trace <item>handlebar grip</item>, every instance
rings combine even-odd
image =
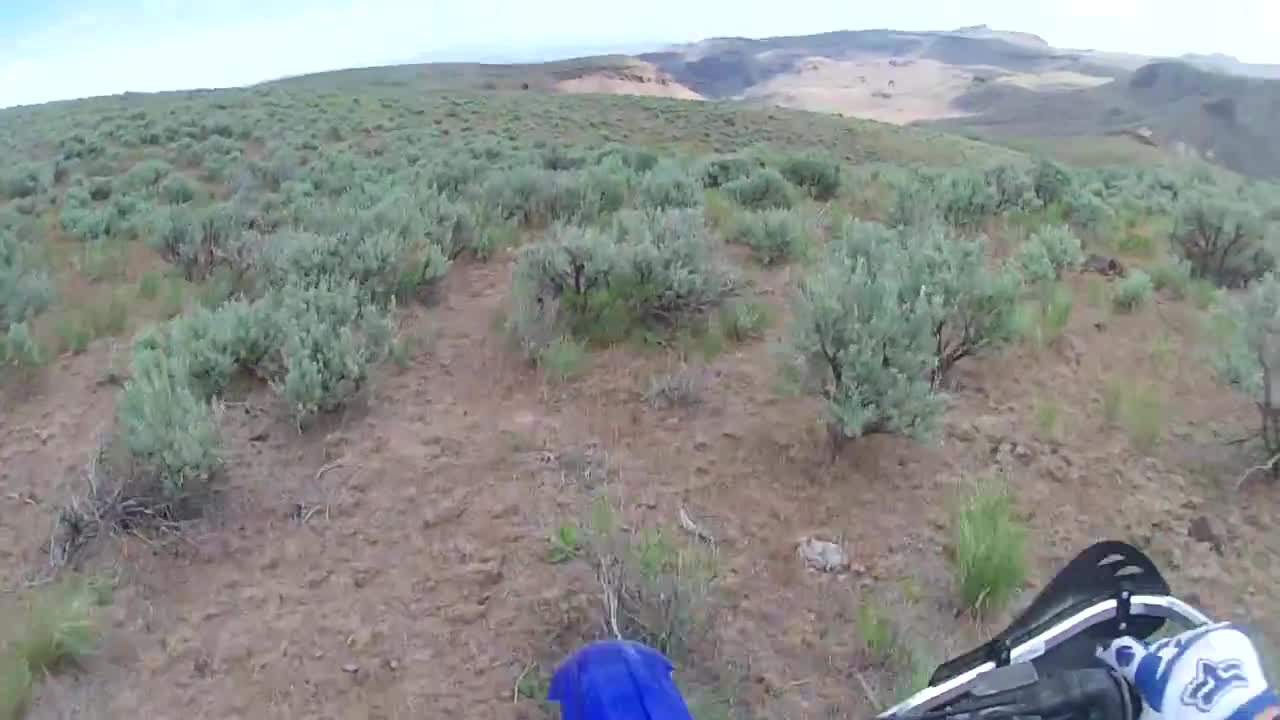
[[[1142,705],[1134,690],[1125,679],[1110,669],[1090,668],[1063,671],[1043,678],[1026,686],[959,701],[941,710],[932,711],[921,716],[925,719],[964,718],[968,720],[995,720],[1034,717],[1044,720],[1134,720]]]
[[[1070,718],[1074,720],[1133,720],[1141,706],[1135,691],[1124,678],[1109,669],[1093,668],[1068,671],[1044,678],[1040,682],[1018,691],[1025,696],[1020,703],[1034,709],[1035,713],[1045,718]]]

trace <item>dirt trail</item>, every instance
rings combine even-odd
[[[1107,536],[1139,540],[1169,567],[1176,587],[1192,587],[1212,612],[1266,622],[1280,585],[1272,573],[1276,487],[1256,482],[1230,506],[1217,486],[1242,463],[1212,435],[1211,419],[1251,416],[1186,351],[1160,377],[1171,397],[1195,398],[1170,407],[1167,440],[1145,459],[1100,418],[1103,379],[1144,368],[1149,347],[1160,333],[1189,338],[1182,307],[1166,306],[1118,319],[1080,303],[1065,340],[1039,351],[1021,347],[962,366],[941,442],[924,446],[893,437],[868,438],[829,465],[813,401],[779,395],[767,340],[736,346],[710,363],[706,403],[687,410],[653,411],[640,398],[651,374],[672,362],[665,355],[621,348],[596,354],[583,380],[555,388],[511,355],[492,326],[509,286],[509,264],[456,267],[436,308],[415,310],[405,329],[429,338],[428,349],[405,370],[381,374],[368,404],[301,436],[262,388],[226,407],[228,503],[206,530],[159,549],[130,538],[113,562],[122,573],[108,646],[81,679],[46,684],[33,717],[278,718],[545,717],[532,701],[511,702],[521,670],[592,634],[597,607],[589,568],[545,563],[546,537],[556,525],[582,517],[594,492],[608,493],[631,522],[673,527],[681,505],[718,537],[720,555],[718,657],[738,675],[737,697],[759,717],[825,718],[867,717],[872,709],[852,674],[863,668],[889,699],[892,681],[871,671],[860,654],[853,618],[859,602],[873,595],[921,623],[911,630],[937,653],[973,642],[991,627],[957,627],[946,572],[947,506],[963,479],[999,472],[1007,474],[1032,530],[1038,582],[1086,542]],[[65,363],[58,380],[1,420],[5,520],[0,527],[6,581],[42,558],[30,538],[47,531],[50,508],[67,487],[49,485],[49,466],[71,476],[110,417],[112,390],[96,386],[103,348]],[[853,572],[837,578],[805,572],[794,554],[796,538],[816,531],[839,539],[853,557]],[[1037,437],[1033,409],[1048,396],[1063,407],[1060,440]],[[1230,550],[1223,557],[1186,534],[1190,521],[1209,515]],[[759,277],[763,291],[781,298],[786,271]]]

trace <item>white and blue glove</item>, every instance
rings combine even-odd
[[[1099,651],[1099,657],[1126,678],[1137,690],[1143,701],[1143,710],[1139,720],[1280,720],[1280,701],[1265,678],[1257,650],[1247,636],[1237,627],[1228,622],[1200,627],[1148,645],[1131,637],[1121,637]]]

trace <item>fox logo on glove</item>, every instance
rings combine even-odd
[[[1248,685],[1248,678],[1244,671],[1242,661],[1232,659],[1216,662],[1206,659],[1200,659],[1197,663],[1195,676],[1185,687],[1181,696],[1182,703],[1196,708],[1202,712],[1208,712],[1229,689],[1236,687],[1244,687]]]

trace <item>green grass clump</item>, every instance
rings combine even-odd
[[[16,720],[22,716],[29,701],[35,680],[47,674],[55,674],[75,665],[93,653],[100,639],[101,631],[93,616],[95,608],[106,603],[107,599],[95,583],[82,580],[62,580],[44,589],[32,598],[21,616],[7,619],[3,643],[0,647],[0,720]]]
[[[1195,307],[1200,310],[1208,310],[1213,304],[1218,295],[1218,290],[1211,280],[1200,278],[1192,281],[1189,286],[1187,295]]]
[[[1026,529],[1015,516],[1011,493],[1004,483],[988,480],[976,484],[961,500],[953,521],[953,536],[954,548],[953,571],[961,603],[967,609],[983,612],[1003,608],[1022,585],[1027,575]]]
[[[1135,449],[1145,453],[1158,444],[1163,434],[1166,410],[1160,396],[1153,388],[1123,379],[1114,379],[1106,384],[1103,393],[1104,417],[1108,423],[1120,427],[1127,435]]]
[[[1130,313],[1142,306],[1150,297],[1154,290],[1154,285],[1150,276],[1142,270],[1134,270],[1118,283],[1112,299],[1113,306],[1116,311],[1122,313]]]
[[[143,274],[138,282],[137,292],[139,299],[148,301],[153,300],[158,297],[164,285],[164,277],[160,272],[150,271]]]
[[[554,383],[565,383],[580,376],[585,371],[587,362],[586,349],[581,341],[567,337],[559,337],[542,349],[537,356],[537,363],[547,379]]]
[[[1150,273],[1154,289],[1158,291],[1167,292],[1173,299],[1181,299],[1187,296],[1192,282],[1192,269],[1190,263],[1180,258],[1170,258],[1165,261],[1153,267]]]
[[[1070,289],[1062,283],[1056,283],[1042,290],[1040,299],[1022,303],[1014,320],[1019,335],[1037,347],[1044,347],[1052,343],[1065,332],[1073,312],[1074,300]]]
[[[890,662],[897,653],[897,639],[891,622],[880,607],[871,602],[863,602],[858,608],[856,614],[856,625],[859,637],[870,656],[878,662]]]
[[[33,677],[29,666],[21,657],[6,654],[0,657],[0,720],[21,720],[30,701],[33,683]]]
[[[1047,397],[1041,399],[1036,403],[1035,414],[1037,431],[1042,438],[1048,440],[1056,440],[1061,412],[1061,404],[1055,398]]]
[[[583,539],[579,528],[574,525],[567,524],[559,527],[551,535],[548,540],[549,546],[547,553],[547,562],[554,564],[560,564],[576,558],[583,552]]]
[[[736,298],[726,302],[722,307],[720,313],[720,325],[729,338],[737,342],[744,342],[762,337],[772,321],[773,313],[768,305],[758,300],[743,298]]]

